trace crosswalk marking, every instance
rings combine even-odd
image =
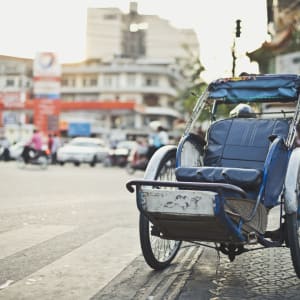
[[[43,268],[0,292],[0,299],[10,300],[17,299],[29,300],[36,299],[50,300],[55,299],[65,300],[84,299],[89,299],[107,284],[131,262],[140,252],[137,229],[123,228],[115,228],[92,241],[62,257],[51,264]]]
[[[60,234],[70,231],[75,228],[72,226],[68,226],[42,225],[28,225],[20,229],[14,230],[0,234],[0,259],[4,258],[11,255],[45,241],[50,239]]]

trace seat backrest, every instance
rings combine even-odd
[[[290,119],[267,119],[245,118],[232,118],[215,122],[210,127],[207,134],[207,145],[204,154],[204,165],[207,166],[232,167],[247,168],[253,168],[263,170],[264,164],[268,151],[270,143],[269,137],[272,135],[281,136],[285,138],[288,134]]]

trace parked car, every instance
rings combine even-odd
[[[19,141],[21,142],[18,142],[14,144],[13,144],[9,147],[9,151],[10,159],[15,160],[17,160],[21,155],[23,151],[24,147],[26,143],[23,141]]]
[[[97,162],[102,162],[107,155],[109,150],[104,141],[98,138],[78,137],[77,138],[73,138],[70,142],[59,148],[57,154],[57,158],[58,162],[62,165],[67,162],[71,162],[78,167],[82,163],[89,163],[91,167],[95,166]]]
[[[108,155],[105,160],[104,163],[105,166],[116,166],[125,167],[127,164],[130,153],[136,146],[138,144],[134,141],[130,141],[126,140],[124,141],[120,141],[116,146],[116,147],[110,149]]]

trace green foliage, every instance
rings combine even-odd
[[[187,83],[187,87],[181,92],[180,98],[183,104],[183,108],[185,112],[191,113],[199,96],[203,93],[207,86],[207,84],[201,79],[201,74],[205,69],[201,62],[199,57],[194,55],[186,46],[183,46],[188,53],[189,59],[183,62],[182,71],[183,69],[183,75]]]

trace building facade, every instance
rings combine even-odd
[[[268,31],[272,39],[263,43],[261,47],[252,52],[246,54],[249,56],[250,60],[258,62],[260,71],[262,73],[291,73],[300,74],[300,0],[267,0],[268,16]]]
[[[87,57],[84,61],[61,65],[61,73],[60,104],[51,108],[59,112],[59,124],[57,128],[65,133],[70,123],[89,123],[93,134],[101,135],[108,134],[113,131],[134,132],[149,132],[149,125],[153,121],[158,121],[168,129],[172,129],[175,120],[181,117],[179,94],[185,86],[185,81],[182,70],[182,63],[199,55],[198,42],[194,31],[189,29],[179,29],[172,26],[169,22],[154,15],[142,15],[137,12],[137,3],[131,3],[129,13],[124,13],[116,8],[88,8],[87,27]],[[0,56],[0,84],[2,91],[0,102],[0,121],[3,126],[21,124],[36,123],[37,111],[45,109],[48,104],[40,105],[34,97],[33,88],[36,80],[33,76],[34,60],[12,57]],[[8,98],[12,92],[19,96],[14,103],[8,103]],[[50,121],[50,116],[46,117],[50,123],[57,119],[57,115]],[[47,129],[53,131],[56,126]]]
[[[158,61],[156,62],[144,59],[126,59],[118,58],[109,63],[102,63],[96,60],[91,60],[76,64],[63,65],[62,72],[63,72],[61,93],[63,101],[76,102],[80,101],[87,102],[110,102],[114,101],[118,103],[130,102],[134,102],[134,111],[128,111],[121,113],[120,111],[98,112],[99,126],[105,126],[105,128],[142,129],[146,129],[151,121],[156,120],[160,120],[166,127],[171,128],[174,120],[180,116],[176,108],[176,101],[182,78],[177,67],[177,69],[167,61]],[[81,112],[76,115],[72,114],[62,116],[68,122],[73,118],[84,119],[84,112]]]
[[[89,8],[87,16],[87,36],[86,55],[87,59],[101,59],[104,61],[110,61],[115,57],[137,58],[146,57],[149,59],[165,59],[175,61],[187,58],[192,54],[199,57],[199,46],[197,37],[194,30],[190,29],[180,29],[173,26],[166,20],[154,15],[144,15],[138,13],[137,3],[131,2],[130,4],[129,13],[124,13],[120,10],[116,8]]]

